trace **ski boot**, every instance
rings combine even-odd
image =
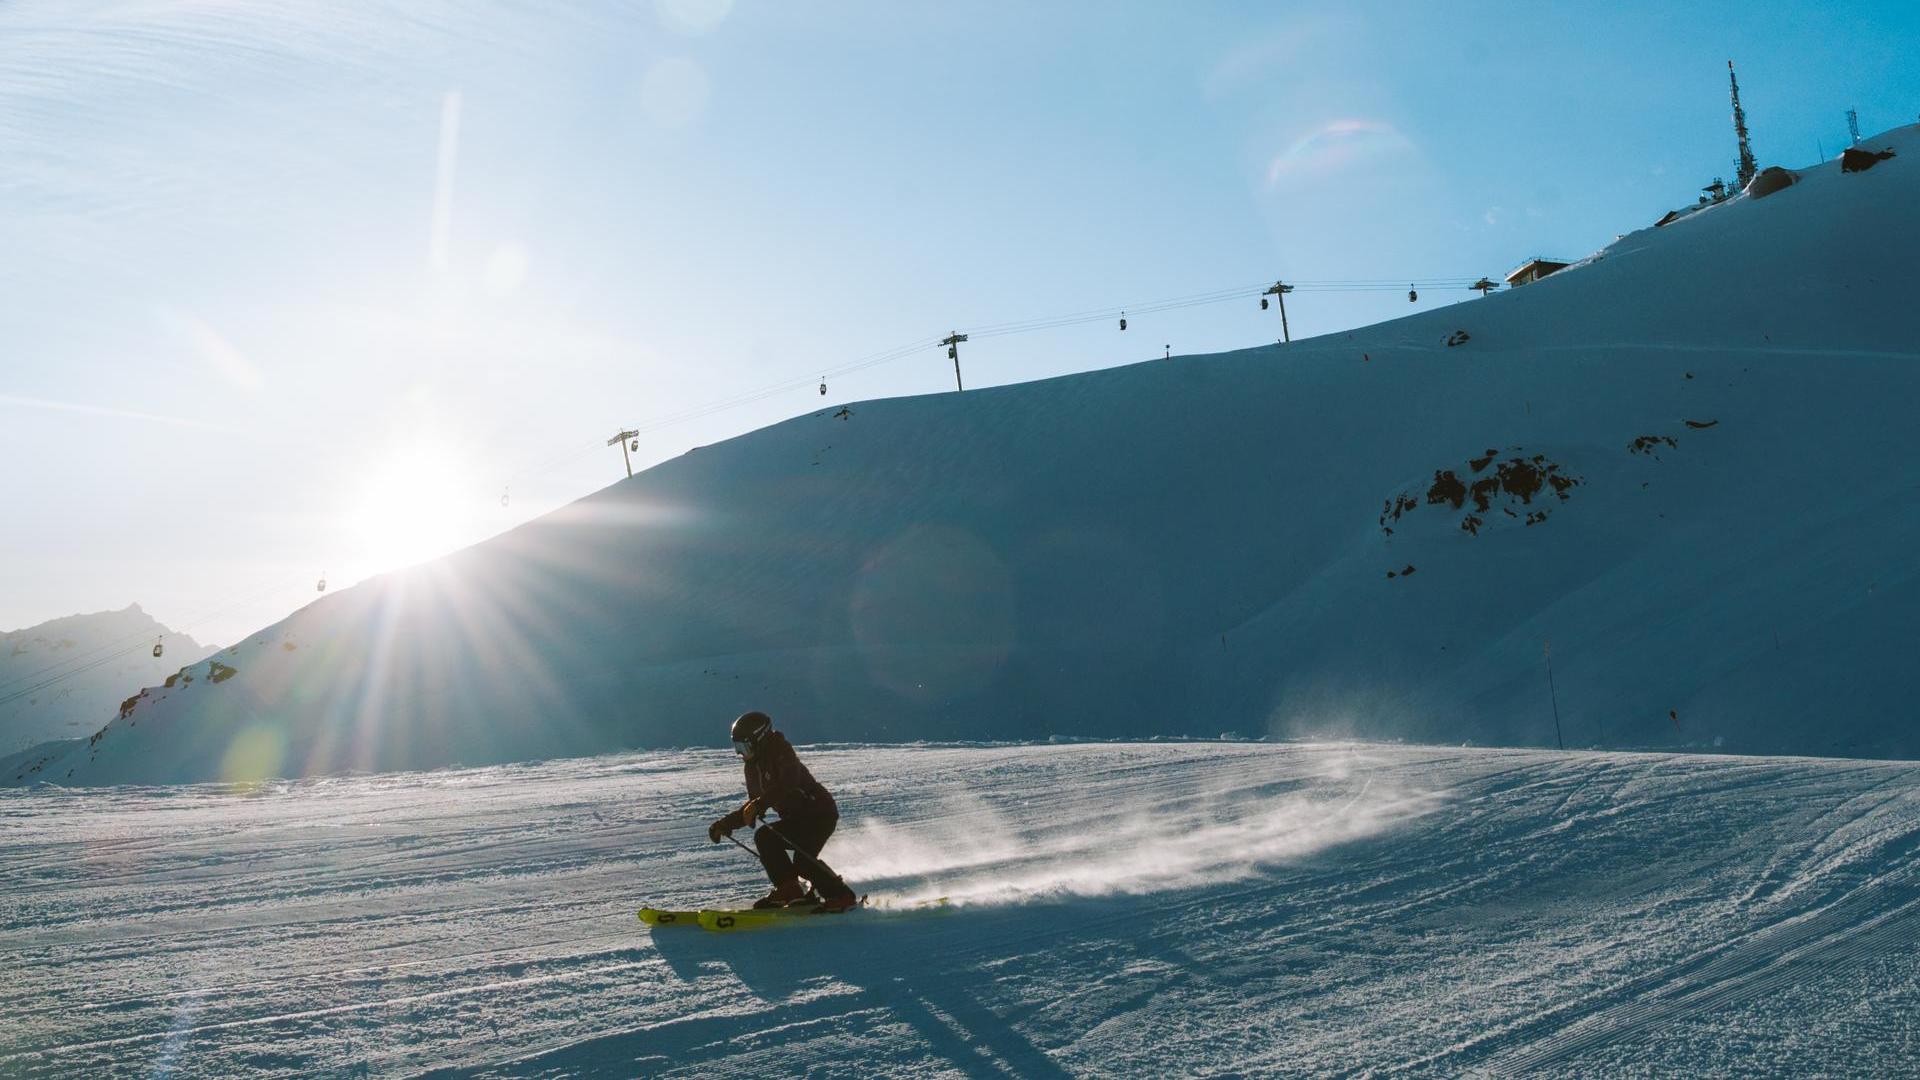
[[[859,904],[857,894],[842,880],[837,878],[825,886],[824,894],[816,909],[819,913],[836,913],[848,911]]]
[[[787,907],[804,895],[797,876],[793,876],[778,882],[766,896],[754,902],[752,906],[756,909],[770,909]]]

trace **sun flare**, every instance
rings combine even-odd
[[[454,456],[442,448],[413,446],[384,457],[375,470],[365,477],[365,486],[351,518],[352,530],[371,572],[379,573],[442,556],[468,541],[463,526],[466,511],[458,494],[466,480]]]

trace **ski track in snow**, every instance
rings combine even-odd
[[[705,842],[704,824],[738,801],[739,771],[723,752],[660,752],[492,768],[307,781],[247,791],[205,787],[0,791],[0,1018],[0,1075],[779,1075],[1453,1074],[1906,1073],[1919,1058],[1920,766],[1860,761],[1481,750],[1346,744],[1137,743],[1041,746],[841,747],[805,753],[848,814],[825,854],[882,905],[950,896],[949,912],[882,910],[745,934],[643,928],[633,914],[642,903],[694,906],[747,899],[765,886],[741,851]]]

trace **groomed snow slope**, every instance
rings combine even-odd
[[[1177,358],[1021,385],[825,409],[673,460],[476,548],[324,598],[143,701],[93,739],[10,764],[0,780],[76,784],[167,781],[475,764],[713,742],[716,721],[760,707],[813,738],[872,741],[1239,733],[1582,747],[1658,747],[1885,757],[1920,757],[1907,664],[1919,635],[1920,397],[1920,137],[1906,127],[1867,142],[1899,154],[1851,176],[1829,161],[1765,200],[1741,198],[1623,238],[1592,259],[1521,289],[1344,334],[1215,356]],[[1559,724],[1542,658],[1550,640]]]
[[[685,905],[751,896],[764,886],[740,850],[706,843],[702,824],[731,803],[739,772],[723,752],[658,752],[534,766],[307,781],[244,793],[204,787],[1,793],[0,1072],[11,1076],[450,1075],[506,1076],[1123,1075],[1543,1072],[1578,1075],[1896,1075],[1920,1061],[1919,766],[1843,760],[1427,749],[1370,745],[1157,744],[806,750],[850,814],[827,854],[877,898],[955,897],[953,913],[863,913],[740,935],[641,927],[633,911],[645,901]]]

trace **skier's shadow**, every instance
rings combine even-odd
[[[1015,1075],[1064,1077],[1070,1075],[1013,1025],[1018,1017],[1005,1017],[988,1006],[995,983],[1007,975],[1005,967],[982,963],[1007,955],[1019,956],[1033,937],[1036,918],[1062,918],[1078,905],[968,909],[964,911],[861,912],[820,924],[812,920],[728,935],[686,929],[653,933],[654,948],[679,978],[690,984],[723,968],[760,999],[804,1015],[877,1010],[912,1027],[934,1051],[968,1072],[988,1070],[995,1061]],[[820,993],[836,987],[853,987],[855,993]]]

